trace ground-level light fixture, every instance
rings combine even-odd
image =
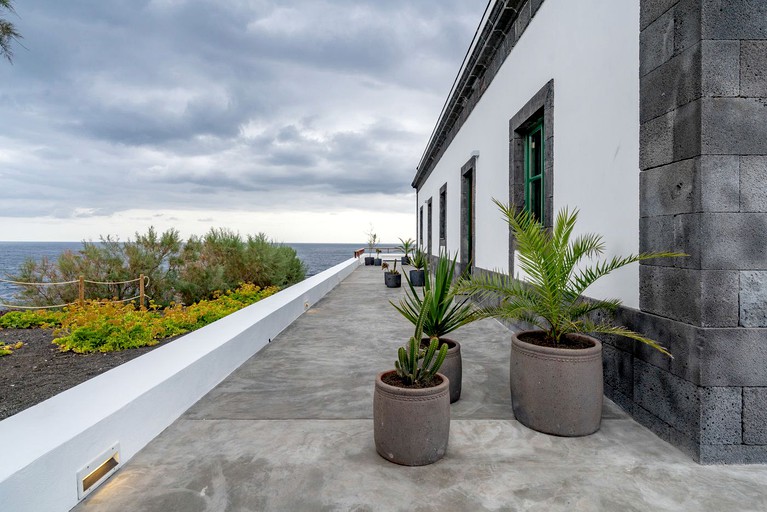
[[[116,443],[109,448],[94,459],[77,473],[78,496],[78,500],[81,500],[94,490],[118,469],[120,465],[120,460],[119,443]]]

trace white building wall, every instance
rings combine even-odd
[[[578,232],[595,232],[603,235],[607,246],[607,255],[636,253],[639,246],[639,0],[546,0],[529,25],[475,108],[418,193],[419,207],[433,197],[433,246],[435,254],[439,246],[439,188],[447,182],[447,249],[453,253],[460,250],[460,170],[474,151],[479,151],[476,173],[476,267],[508,272],[508,227],[490,198],[509,201],[509,121],[549,80],[554,79],[554,212],[565,206],[580,208]],[[618,297],[626,306],[639,308],[639,267],[635,264],[605,278],[586,292],[594,298]],[[424,206],[424,231],[427,226]]]

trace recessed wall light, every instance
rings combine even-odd
[[[78,500],[81,500],[106,480],[117,470],[120,465],[119,443],[116,443],[77,472]]]

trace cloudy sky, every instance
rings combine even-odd
[[[184,236],[224,225],[248,234],[262,231],[283,242],[359,242],[371,223],[386,242],[415,234],[414,193],[410,186],[415,168],[485,7],[485,0],[61,0],[16,0],[14,22],[24,38],[15,48],[14,65],[0,61],[0,240],[83,240],[110,233],[125,238],[154,224],[158,229],[179,228]]]

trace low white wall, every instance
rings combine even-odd
[[[357,268],[361,259],[351,259],[207,326],[109,371],[0,422],[0,510],[18,512],[67,511],[78,503],[76,473],[110,446],[119,442],[121,464],[127,461],[215,386],[268,343],[312,305],[324,296]]]

